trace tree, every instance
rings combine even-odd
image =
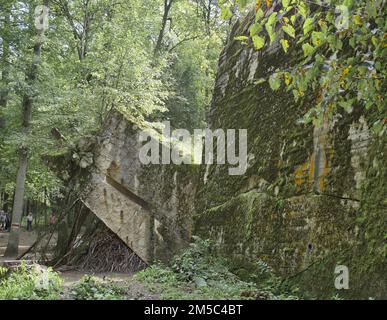
[[[38,70],[41,57],[41,52],[43,44],[46,19],[48,19],[47,13],[45,11],[48,1],[45,1],[45,7],[42,6],[35,12],[37,21],[35,26],[37,35],[33,50],[33,55],[32,60],[26,71],[26,83],[30,88],[29,92],[25,92],[22,98],[22,134],[27,137],[30,133],[31,129],[31,124],[34,94],[32,93],[37,80]],[[19,151],[19,167],[17,173],[13,208],[12,213],[12,225],[5,256],[11,257],[18,254],[19,238],[20,226],[23,208],[27,170],[29,152],[28,145],[23,145]]]
[[[227,27],[219,18],[219,11],[211,0],[211,14],[203,15],[194,1],[134,0],[129,1],[111,0],[96,1],[86,0],[50,0],[50,31],[45,36],[45,45],[34,51],[39,34],[33,27],[33,9],[39,0],[19,1],[0,0],[1,97],[3,102],[0,108],[6,125],[0,133],[0,192],[11,200],[15,194],[14,211],[20,213],[23,200],[42,211],[54,206],[63,207],[71,191],[64,182],[72,172],[64,170],[57,176],[50,169],[54,158],[69,156],[79,165],[85,155],[77,149],[78,141],[98,133],[108,114],[113,110],[120,112],[133,122],[148,125],[167,119],[180,126],[191,128],[205,125],[205,111],[211,100],[211,93],[216,71],[218,56],[225,38]],[[19,216],[14,216],[14,223],[19,224]],[[11,19],[7,28],[7,14]]]
[[[0,8],[3,13],[3,19],[4,17],[3,26],[2,45],[1,68],[2,72],[1,73],[0,101],[0,130],[5,128],[5,121],[2,113],[3,113],[7,105],[8,95],[9,73],[10,44],[10,3],[2,3]]]
[[[154,49],[154,56],[157,57],[161,51],[163,39],[165,34],[166,29],[168,20],[170,20],[170,17],[169,17],[172,6],[175,0],[164,0],[163,14],[162,19],[161,25],[158,38]]]

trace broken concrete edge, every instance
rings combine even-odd
[[[89,176],[85,185],[82,186],[83,192],[82,199],[89,209],[128,245],[142,260],[148,264],[158,260],[167,261],[178,251],[189,243],[191,227],[187,212],[188,207],[181,202],[189,203],[184,198],[193,197],[194,193],[183,189],[193,185],[189,173],[191,169],[187,171],[179,166],[147,165],[142,165],[138,156],[138,152],[140,145],[138,135],[141,129],[119,112],[112,112],[105,124],[98,143],[90,150],[93,155],[93,164],[87,168]],[[179,183],[184,179],[186,183]],[[194,201],[189,201],[191,206]]]

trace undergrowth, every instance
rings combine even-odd
[[[109,282],[104,282],[95,277],[87,275],[82,278],[78,283],[73,286],[70,295],[72,299],[79,300],[120,300],[124,299],[124,295],[125,291],[122,287],[120,287],[113,283]]]
[[[181,255],[175,257],[170,265],[166,265],[158,263],[136,274],[135,278],[144,283],[149,290],[160,293],[162,299],[170,300],[203,299],[207,300],[218,299],[226,300],[239,299],[297,299],[296,290],[284,290],[285,293],[281,293],[281,286],[280,279],[275,277],[268,268],[266,271],[269,275],[264,283],[260,287],[253,281],[244,281],[230,270],[228,261],[218,254],[214,243],[209,240],[205,240],[195,237],[195,242]]]
[[[61,278],[51,268],[45,269],[34,265],[29,266],[23,264],[11,273],[5,268],[0,268],[0,300],[56,300],[60,298],[62,282]]]

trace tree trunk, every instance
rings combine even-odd
[[[158,56],[161,50],[162,43],[164,36],[167,23],[167,22],[169,18],[169,14],[173,1],[174,0],[164,0],[164,11],[163,15],[162,22],[158,38],[154,51],[154,55],[155,57]]]
[[[4,34],[2,40],[2,57],[1,61],[2,71],[1,83],[0,96],[0,130],[5,128],[5,120],[2,114],[2,110],[6,109],[8,97],[9,69],[9,61],[10,51],[9,38],[10,16],[10,10],[9,6],[5,6],[7,7],[3,9],[4,11]]]
[[[29,150],[27,146],[23,146],[19,151],[19,168],[18,168],[16,184],[12,216],[12,220],[11,231],[8,242],[7,248],[5,252],[5,257],[13,257],[18,255],[20,227],[22,215],[25,186],[27,171]],[[37,40],[34,46],[33,59],[31,64],[27,70],[26,75],[26,81],[29,87],[32,89],[36,82],[39,64],[40,64],[41,50],[43,44],[44,34],[44,27],[37,29]],[[29,92],[33,91],[28,89],[28,93],[24,94],[22,103],[23,113],[23,120],[22,124],[23,136],[28,136],[31,129],[31,124],[33,101],[33,95]]]
[[[11,232],[9,237],[8,244],[5,254],[6,257],[18,256],[19,236],[20,230],[20,226],[22,215],[24,200],[23,202],[24,195],[26,174],[27,170],[28,156],[28,150],[20,150],[19,163],[19,168],[17,174],[16,186],[15,193],[14,201],[12,213],[12,219]]]

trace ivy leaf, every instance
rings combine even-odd
[[[257,35],[254,35],[252,38],[255,49],[259,50],[263,48],[265,44],[265,40],[264,38]]]
[[[283,31],[287,33],[290,37],[295,38],[295,29],[290,25],[286,25],[282,27]]]

